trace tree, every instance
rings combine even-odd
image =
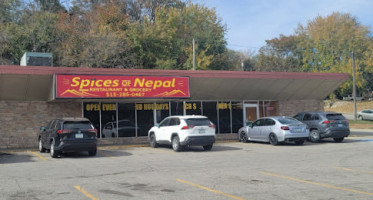
[[[260,71],[289,71],[287,72],[296,71],[300,71],[301,60],[302,56],[301,52],[298,51],[298,37],[293,35],[289,36],[280,35],[280,37],[269,40],[266,40],[266,46],[260,48],[259,53],[257,60],[256,69]]]
[[[299,25],[296,32],[300,38],[300,42],[299,45],[303,47],[302,67],[302,71],[328,72],[338,72],[349,73],[352,77],[352,53],[353,51],[356,59],[357,84],[360,89],[364,84],[365,80],[362,76],[362,71],[367,71],[371,72],[373,67],[372,62],[367,62],[369,59],[369,49],[371,45],[369,33],[369,28],[360,24],[355,17],[348,14],[334,13],[333,14],[324,18],[320,16],[308,22],[307,26]],[[351,90],[347,87],[351,86],[352,78],[340,88],[340,93],[344,95]]]
[[[192,40],[195,39],[196,43],[196,47],[197,69],[212,69],[213,63],[218,56],[226,51],[224,38],[225,26],[221,25],[221,20],[217,18],[214,10],[211,10],[206,7],[189,3],[181,9],[176,7],[167,7],[165,6],[159,7],[155,14],[155,21],[145,17],[143,23],[138,24],[132,35],[136,48],[145,68],[178,69],[192,69]]]

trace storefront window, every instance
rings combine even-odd
[[[261,101],[259,104],[260,113],[260,117],[275,116],[279,115],[278,114],[278,102],[276,101]]]
[[[243,106],[242,102],[232,102],[232,131],[233,133],[237,133],[239,129],[243,126]]]
[[[135,137],[138,130],[136,126],[135,115],[135,104],[133,103],[118,103],[118,137]]]
[[[86,102],[88,103],[83,103],[84,114],[82,115],[86,118],[87,118],[91,121],[94,126],[98,131],[97,137],[100,138],[101,136],[100,132],[101,134],[100,128],[101,130],[100,123],[100,103],[94,102]]]
[[[171,102],[171,115],[183,115],[183,102],[181,101],[177,102]]]
[[[156,103],[156,123],[160,123],[163,119],[169,116],[169,102],[164,102],[166,103]]]
[[[186,111],[186,115],[201,115],[201,102],[199,101],[191,101],[189,102],[185,102],[185,105],[184,106]]]
[[[115,103],[101,103],[101,124],[102,130],[101,134],[103,138],[116,137],[117,137],[117,131],[116,127],[117,119],[117,112],[116,114],[117,108],[117,104]]]
[[[137,116],[137,124],[139,129],[138,136],[147,136],[147,133],[150,128],[154,126],[154,116],[153,111],[155,103],[138,103],[135,105]]]
[[[218,132],[217,109],[217,104],[216,102],[212,102],[204,101],[203,104],[203,115],[209,118],[210,121],[216,125],[216,132]]]
[[[228,102],[220,102],[218,103],[219,115],[219,133],[231,133],[231,114],[230,116],[231,110],[231,104],[228,100]]]

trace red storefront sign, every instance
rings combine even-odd
[[[190,97],[189,88],[189,77],[172,77],[150,76],[124,76],[90,75],[59,75],[57,74],[55,78],[56,82],[55,86],[56,88],[56,98],[186,98]]]

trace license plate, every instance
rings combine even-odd
[[[301,132],[301,129],[293,129],[293,132]]]
[[[76,135],[75,133],[75,138],[83,138],[83,134],[81,133],[77,133]]]
[[[205,133],[205,130],[203,129],[199,129],[199,133]]]
[[[343,124],[338,124],[338,127],[343,127]]]

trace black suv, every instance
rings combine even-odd
[[[317,142],[323,138],[333,138],[335,142],[343,142],[344,138],[349,136],[350,132],[348,120],[340,113],[332,112],[301,112],[294,116],[295,120],[296,119],[303,122],[303,123],[307,124],[310,130],[309,140],[312,142]]]
[[[89,120],[85,118],[62,118],[50,121],[46,128],[43,126],[39,129],[43,132],[40,133],[38,138],[39,142],[39,151],[44,153],[47,149],[51,151],[50,152],[51,157],[56,158],[60,154],[64,152],[69,152],[88,151],[90,156],[95,156],[97,151],[97,131]]]

